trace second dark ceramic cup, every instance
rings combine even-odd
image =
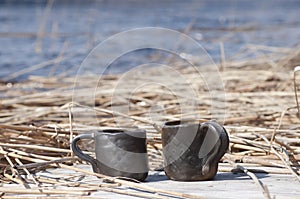
[[[166,122],[162,130],[162,138],[164,162],[165,167],[164,168],[166,174],[170,179],[180,181],[194,181],[207,180],[211,179],[216,175],[219,161],[226,151],[229,145],[229,139],[226,131],[222,126],[215,122],[197,123],[193,123],[182,121],[169,121],[171,122]]]

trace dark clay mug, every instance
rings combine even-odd
[[[212,121],[200,124],[201,123],[193,123],[181,121],[171,121],[164,124],[162,131],[162,139],[164,162],[164,169],[166,174],[170,179],[180,181],[194,181],[207,180],[211,179],[216,175],[218,167],[218,162],[225,153],[229,145],[229,138],[225,129],[217,123]]]
[[[139,181],[144,181],[148,174],[148,160],[147,153],[146,136],[146,132],[142,130],[138,129],[130,129],[116,130],[110,129],[112,130],[107,130],[99,131],[87,134],[81,134],[74,138],[71,144],[71,147],[74,153],[80,158],[90,163],[92,166],[94,172],[110,176],[117,177],[122,177],[131,178],[135,179]],[[95,159],[88,155],[83,153],[77,145],[78,141],[82,140],[85,139],[93,139],[95,143],[95,147],[96,159]]]

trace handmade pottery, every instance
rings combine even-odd
[[[144,181],[148,174],[148,161],[147,157],[146,136],[146,132],[142,130],[138,129],[130,129],[116,130],[110,129],[112,130],[106,130],[85,134],[78,135],[72,142],[71,146],[74,153],[80,158],[88,162],[92,165],[93,171],[99,173],[110,176],[116,176],[121,177],[132,178],[140,181]],[[83,139],[93,139],[95,142],[95,147],[96,159],[95,159],[88,155],[83,153],[77,145],[78,141]]]
[[[200,124],[201,123],[193,123],[181,121],[166,122],[162,130],[162,139],[164,162],[165,167],[164,168],[166,174],[171,180],[186,181],[192,181],[207,180],[211,179],[216,175],[219,161],[226,151],[229,145],[229,139],[226,130],[219,124],[213,121]]]

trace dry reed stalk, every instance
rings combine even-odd
[[[159,199],[167,199],[171,197],[157,195],[153,194],[139,193],[133,192],[129,190],[114,189],[112,188],[101,187],[100,190],[114,193],[127,195],[131,196],[144,198]]]
[[[220,53],[221,57],[220,55],[221,58],[220,71],[224,71],[225,67],[226,69],[226,64],[225,66],[226,62],[225,56],[224,43],[222,42],[220,42]]]
[[[2,196],[1,198],[6,199],[31,199],[34,197],[30,196],[23,195],[21,196],[4,196],[6,195]],[[99,197],[93,197],[88,195],[88,196],[83,195],[81,196],[72,195],[72,199],[102,199]],[[40,198],[55,199],[62,199],[67,197],[65,195],[57,196],[48,196],[51,194],[47,194],[47,196],[36,197],[36,198]]]
[[[73,152],[71,146],[72,141],[74,136],[72,135],[74,135],[73,130],[73,120],[72,115],[71,108],[69,105],[69,111],[68,109],[69,114],[69,118],[70,130],[70,143],[69,141],[71,153],[71,154],[73,158]]]
[[[261,182],[256,176],[255,174],[249,171],[249,170],[242,166],[231,161],[232,160],[227,160],[232,166],[236,168],[241,170],[242,171],[252,179],[255,183],[260,191],[261,191],[265,198],[269,199],[273,199],[272,198],[269,192],[268,187]]]
[[[296,66],[294,69],[294,80],[293,78],[294,82],[294,90],[295,94],[296,104],[298,111],[298,116],[300,119],[300,109],[298,99],[297,89],[296,74],[299,70],[300,72],[300,66]]]
[[[31,126],[19,125],[14,125],[0,124],[0,128],[3,129],[10,129],[22,131],[27,131],[44,132],[54,132],[58,133],[69,134],[69,131],[67,130],[61,129],[47,128]]]
[[[257,156],[242,156],[227,154],[228,155],[226,156],[231,158],[231,160],[235,160],[235,162],[250,163],[258,164],[263,166],[278,167],[284,168],[285,166],[286,165],[282,165],[280,160],[274,159],[269,159],[264,156],[261,157]]]
[[[55,63],[54,64],[50,71],[48,76],[50,77],[54,75],[58,67],[58,64],[63,61],[64,56],[63,55],[65,52],[68,46],[68,42],[66,40],[63,44],[63,46],[59,53],[57,57],[58,59],[62,59],[60,60],[59,60]]]
[[[37,176],[36,178],[39,182],[44,183],[51,184],[54,186],[60,186],[67,185],[68,187],[72,187],[91,188],[116,188],[121,186],[121,184],[115,183],[108,183],[96,181],[94,182],[84,182],[84,183],[76,181],[70,181],[70,179],[58,178],[60,179],[56,178],[52,179],[53,178],[42,176]],[[77,175],[76,177],[78,177]]]
[[[52,147],[41,146],[35,145],[18,144],[1,143],[0,142],[0,146],[4,147],[21,148],[26,148],[40,150],[45,151],[56,152],[67,153],[71,153],[71,150],[69,149],[64,149]]]
[[[0,192],[7,194],[59,194],[78,195],[88,195],[92,192],[94,192],[98,190],[96,189],[78,189],[74,190],[74,189],[67,190],[66,188],[62,189],[41,189],[43,190],[37,189],[23,189],[17,188],[19,189],[13,188],[6,188],[0,187]]]
[[[284,164],[289,171],[290,169],[291,174],[295,176],[300,183],[300,175],[296,173],[290,165],[278,152],[268,140],[269,139],[265,138],[266,137],[262,135],[258,135],[263,138],[264,141],[270,145],[271,150],[274,154],[280,158],[280,159]]]
[[[29,172],[27,168],[23,168],[23,169],[28,177],[32,179],[35,185],[39,187],[39,183],[38,183],[33,175]],[[17,158],[15,158],[15,161],[21,166],[25,165]]]
[[[38,55],[39,54],[42,52],[42,40],[45,30],[46,23],[51,13],[52,5],[53,7],[54,0],[48,0],[46,6],[45,10],[43,14],[42,19],[40,23],[39,29],[37,34],[37,38],[35,47],[35,51]]]
[[[62,158],[60,159],[52,160],[41,162],[34,163],[30,163],[25,165],[18,165],[14,166],[14,168],[21,169],[29,169],[34,168],[38,169],[39,167],[43,167],[45,168],[50,165],[54,163],[60,163],[72,161],[75,159],[73,158]]]
[[[256,147],[248,146],[249,145],[238,144],[230,143],[229,147],[230,147],[232,151],[232,148],[237,149],[246,150],[254,152],[266,152],[266,150]]]
[[[288,169],[284,168],[280,168],[272,166],[273,167],[267,166],[262,166],[259,164],[249,164],[243,165],[246,163],[240,163],[238,164],[247,167],[247,169],[253,173],[278,174],[282,174],[289,175],[290,173],[290,171]],[[240,171],[242,170],[232,168],[232,166],[225,164],[227,163],[221,163],[218,168],[218,172],[228,172],[239,173],[244,171]]]

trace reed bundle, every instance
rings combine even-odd
[[[41,77],[31,76],[27,81],[15,83],[5,82],[0,83],[1,98],[0,105],[0,180],[2,184],[15,183],[25,187],[16,189],[0,187],[0,191],[3,197],[12,197],[16,194],[43,196],[63,196],[68,195],[85,196],[97,191],[106,191],[143,197],[156,198],[174,197],[201,198],[197,196],[151,188],[142,184],[92,173],[81,169],[77,165],[82,162],[73,155],[70,146],[70,141],[75,135],[95,129],[116,128],[120,126],[135,126],[147,130],[150,167],[153,170],[162,168],[162,149],[160,135],[160,128],[164,121],[183,118],[192,119],[195,114],[200,115],[196,120],[203,121],[214,119],[225,125],[230,137],[230,147],[219,166],[219,171],[232,172],[242,171],[244,167],[254,173],[259,172],[292,174],[296,179],[300,180],[299,162],[300,158],[300,120],[297,116],[297,107],[295,103],[292,66],[296,63],[300,53],[299,48],[291,49],[276,49],[259,46],[249,46],[247,50],[242,52],[231,60],[222,61],[223,70],[219,71],[225,86],[226,96],[226,116],[224,120],[221,112],[213,115],[209,91],[205,86],[205,82],[198,77],[193,70],[174,63],[174,67],[183,75],[191,89],[198,91],[195,96],[184,96],[186,85],[175,78],[159,72],[157,69],[150,69],[128,80],[125,87],[119,87],[118,82],[122,80],[122,75],[106,75],[99,81],[98,77],[89,76],[73,77]],[[67,176],[61,175],[56,177],[37,174],[47,168],[63,168],[69,170],[71,174]],[[239,57],[254,49],[272,52],[265,54],[254,60],[239,61]],[[150,84],[132,93],[134,86],[162,78],[166,80],[166,85]],[[102,181],[85,182],[80,180],[85,175],[92,175],[100,177]],[[197,108],[186,106],[187,112],[182,113],[180,109],[180,103],[192,102]],[[178,91],[177,96],[165,89],[175,84]],[[217,75],[208,70],[201,73],[203,76],[213,78]],[[73,99],[74,94],[73,90],[75,81],[80,82],[80,86],[76,88],[77,101]],[[218,108],[222,109],[222,103],[217,103],[213,111],[218,112]],[[126,113],[120,111],[123,106],[130,107]],[[123,190],[124,186],[136,190],[130,192]],[[91,145],[86,145],[86,151],[92,151]],[[93,104],[86,103],[93,95]],[[216,96],[223,91],[216,89]],[[117,91],[115,100],[110,100]],[[272,60],[270,56],[280,58]],[[217,102],[224,102],[221,97]],[[90,93],[92,87],[94,92]]]

